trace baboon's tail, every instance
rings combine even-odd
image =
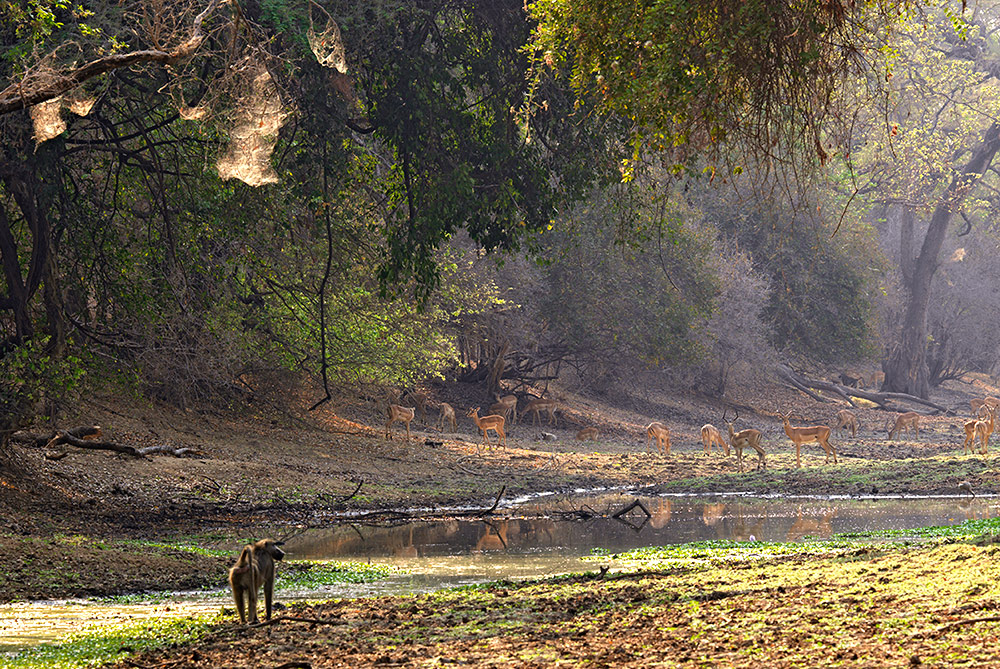
[[[240,574],[250,570],[252,565],[253,553],[253,549],[251,545],[247,545],[243,549],[234,568],[234,573]]]

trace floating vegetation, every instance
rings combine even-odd
[[[198,640],[210,631],[212,625],[220,623],[221,619],[217,615],[209,616],[130,622],[84,630],[69,637],[68,641],[57,644],[47,644],[2,658],[7,669],[71,669],[101,665],[119,660],[138,652],[147,651],[175,644],[188,643]]]
[[[343,583],[367,583],[380,580],[400,571],[399,569],[388,565],[353,562],[297,561],[284,564],[275,581],[276,590],[299,590]]]

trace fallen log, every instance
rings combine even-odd
[[[162,444],[154,446],[146,447],[137,450],[140,455],[145,456],[157,454],[163,454],[172,455],[176,457],[181,457],[185,455],[201,455],[201,451],[192,447],[177,447],[166,444]]]
[[[827,381],[815,379],[796,372],[786,365],[779,365],[777,370],[779,376],[791,386],[803,392],[820,401],[829,401],[828,399],[819,397],[807,389],[810,388],[834,393],[849,403],[852,407],[856,406],[851,398],[860,398],[874,402],[882,409],[888,411],[898,411],[893,407],[889,406],[891,402],[908,402],[928,407],[947,415],[955,415],[953,410],[926,399],[904,393],[888,392],[871,392]]]
[[[63,444],[68,444],[80,448],[91,450],[106,450],[121,453],[135,457],[141,457],[139,451],[134,447],[107,441],[98,441],[92,438],[78,438],[71,433],[80,428],[68,431],[57,431],[55,435],[47,442],[46,448],[50,448]],[[101,434],[98,426],[93,427],[97,427],[97,435]]]

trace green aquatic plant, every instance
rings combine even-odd
[[[383,579],[400,570],[389,565],[354,562],[294,561],[289,563],[282,568],[275,582],[276,589],[280,590],[306,589],[342,583],[367,583]]]
[[[967,520],[956,525],[936,526],[908,529],[871,530],[842,533],[835,535],[837,539],[880,538],[898,538],[902,537],[923,538],[942,538],[971,540],[1000,535],[1000,518],[990,518],[988,519]]]
[[[189,643],[202,637],[209,632],[212,626],[221,622],[218,614],[208,616],[190,617],[178,619],[146,620],[84,630],[69,637],[67,641],[57,644],[45,644],[4,658],[4,667],[8,669],[73,669],[108,664],[142,651],[146,651],[175,644]]]

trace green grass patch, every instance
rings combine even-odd
[[[131,539],[127,539],[116,542],[121,546],[140,549],[160,549],[175,550],[208,557],[225,557],[233,555],[234,551],[215,548],[207,548],[203,546],[191,543],[179,543],[156,542],[147,540]]]
[[[150,620],[137,623],[128,623],[83,631],[73,635],[65,642],[55,645],[47,644],[18,653],[4,659],[4,667],[11,669],[74,669],[80,667],[90,667],[115,662],[134,653],[197,640],[209,632],[213,624],[223,622],[217,615],[167,620]]]
[[[855,552],[868,544],[844,539],[827,541],[781,542],[708,541],[656,547],[644,547],[617,554],[609,555],[605,552],[583,558],[590,561],[613,559],[618,561],[654,564],[659,567],[673,567],[692,568],[714,566],[731,563],[760,563],[782,558],[802,556],[817,557],[834,557]]]

